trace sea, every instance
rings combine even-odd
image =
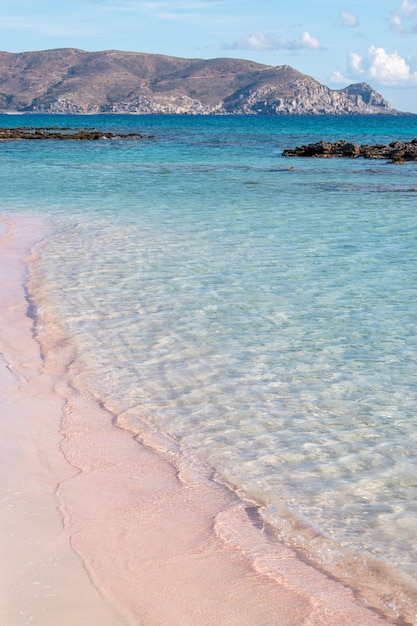
[[[29,293],[38,335],[49,332],[42,317],[46,305],[54,312],[74,346],[82,369],[99,400],[127,411],[131,430],[150,429],[172,440],[182,453],[210,469],[213,478],[259,508],[259,514],[277,538],[314,565],[354,587],[368,579],[363,572],[372,572],[373,584],[392,591],[380,593],[378,609],[417,615],[417,163],[391,164],[384,160],[299,158],[283,157],[283,149],[322,140],[380,143],[417,138],[417,116],[304,116],[0,115],[0,126],[91,128],[118,133],[138,132],[153,138],[86,141],[20,141],[0,143],[0,209],[2,214],[37,217],[48,223],[48,234],[37,247],[36,287]]]

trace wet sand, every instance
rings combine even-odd
[[[232,492],[212,481],[200,466],[182,458],[175,446],[155,433],[130,433],[129,415],[117,414],[117,407],[105,407],[93,397],[83,381],[72,347],[52,318],[43,317],[42,348],[35,339],[24,288],[31,246],[42,237],[42,226],[27,218],[1,219],[0,226],[0,427],[2,446],[0,481],[3,505],[0,510],[0,622],[6,626],[37,624],[44,626],[120,626],[124,625],[147,626],[337,626],[352,625],[371,626],[390,622],[359,603],[351,590],[298,559],[292,551],[276,543],[256,519],[256,510],[247,507]]]

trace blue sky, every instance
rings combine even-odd
[[[384,96],[396,108],[417,113],[417,0],[94,0],[0,0],[0,51],[16,52],[71,47],[92,51],[108,49],[155,53],[191,58],[239,57],[270,65],[287,64],[333,88],[341,88],[353,82],[367,82]]]

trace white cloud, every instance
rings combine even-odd
[[[398,14],[394,13],[390,15],[390,25],[391,31],[395,33],[396,34],[407,34],[408,30],[404,25],[402,20],[400,16]]]
[[[417,75],[410,72],[410,67],[406,62],[396,51],[390,54],[386,52],[383,48],[378,48],[371,46],[368,50],[366,62],[367,64],[367,73],[371,78],[384,85],[397,85],[398,83],[411,82],[417,84]]]
[[[282,46],[281,44],[282,40],[274,39],[264,33],[260,32],[255,32],[243,36],[236,42],[230,45],[231,48],[255,50],[270,50],[275,49]]]
[[[295,44],[297,48],[315,49],[319,49],[321,47],[318,39],[312,36],[307,31],[302,33],[302,35],[296,40]]]
[[[350,69],[351,70],[356,74],[363,74],[364,72],[363,66],[362,63],[362,58],[356,53],[353,52],[348,55],[348,65]]]
[[[339,24],[349,27],[356,27],[359,25],[358,18],[354,14],[344,11],[342,11],[339,16]]]
[[[348,83],[350,79],[339,70],[334,70],[331,75],[330,79],[330,83],[335,84],[344,84]]]
[[[405,17],[409,19],[417,19],[417,5],[416,3],[409,0],[403,0],[402,4],[401,5],[401,10]]]
[[[319,40],[306,31],[301,34],[296,40],[290,40],[284,37],[277,37],[273,35],[262,32],[255,32],[244,35],[237,41],[231,44],[227,44],[223,47],[227,49],[236,49],[255,50],[259,51],[266,50],[277,50],[286,49],[290,50],[309,49],[320,49],[321,47]]]
[[[396,34],[405,35],[412,33],[417,33],[417,2],[414,0],[403,0],[400,6],[391,13],[390,20],[390,30]]]
[[[400,56],[397,51],[389,53],[383,48],[374,46],[370,46],[365,55],[361,56],[355,52],[348,54],[347,65],[347,71],[345,75],[338,70],[334,71],[332,77],[332,82],[339,83],[351,81],[368,81],[374,84],[379,84],[384,86],[401,87],[417,86],[417,72],[413,67],[413,59],[406,59]]]

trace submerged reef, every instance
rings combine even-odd
[[[322,141],[283,150],[283,156],[307,157],[334,158],[332,157],[347,158],[356,158],[361,157],[369,159],[386,159],[393,163],[403,163],[407,161],[417,161],[417,138],[410,141],[394,141],[387,145],[383,144],[367,145],[369,144],[358,145],[357,143],[341,140],[336,142]]]

